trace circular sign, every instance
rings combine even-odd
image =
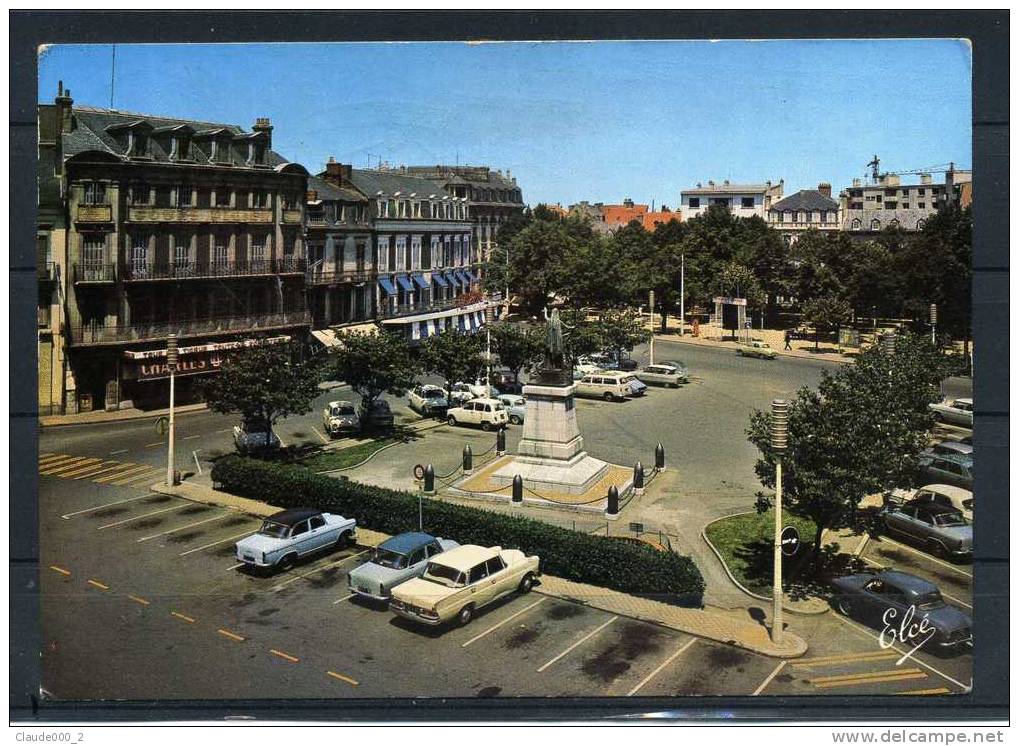
[[[155,423],[156,430],[159,435],[164,435],[168,432],[169,428],[169,419],[164,416],[158,418]]]
[[[413,472],[415,479],[420,480],[424,479],[425,470],[425,466],[418,464],[414,466]]]
[[[781,550],[784,556],[792,556],[798,551],[801,542],[798,530],[793,526],[786,526],[781,533]]]

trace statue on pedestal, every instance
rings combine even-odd
[[[572,383],[572,374],[566,365],[563,335],[563,326],[558,309],[552,309],[551,314],[546,308],[544,314],[546,320],[547,330],[547,339],[546,348],[543,360],[537,371],[535,383],[543,385],[568,385]]]

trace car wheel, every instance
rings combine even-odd
[[[457,617],[458,623],[461,626],[466,626],[472,621],[474,614],[474,610],[473,605],[468,605],[461,609]]]
[[[840,596],[836,603],[837,609],[842,616],[850,617],[852,614],[852,604],[850,600],[844,596]]]
[[[610,402],[613,401],[613,396],[610,392],[606,392],[603,396],[603,398],[606,402]]]
[[[343,531],[338,537],[335,545],[337,549],[342,549],[352,546],[353,540],[350,531]]]
[[[534,577],[532,573],[527,573],[520,582],[519,587],[520,593],[525,594],[532,590],[534,583]]]
[[[738,348],[736,351],[736,355],[738,356],[742,356],[744,354]]]
[[[671,386],[672,388],[677,389],[679,388],[679,383],[677,382],[675,382],[671,384]]]
[[[944,418],[940,413],[936,412],[935,412],[933,416],[933,418],[934,422],[940,424],[945,422]]]
[[[282,571],[287,571],[293,568],[297,557],[296,554],[291,553],[281,558],[277,564],[278,569]]]
[[[510,417],[511,424],[520,425],[522,424],[522,419],[515,415]]]
[[[491,423],[487,421],[483,421],[481,424],[481,429],[486,432],[490,431],[491,429]]]
[[[940,558],[945,558],[948,554],[946,549],[943,543],[937,540],[932,539],[927,542],[928,551],[933,555]]]
[[[448,416],[447,419],[447,424],[451,426],[453,426],[457,425],[457,421],[455,417],[453,416]]]

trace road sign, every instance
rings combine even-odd
[[[168,432],[169,428],[169,421],[168,417],[162,416],[157,419],[155,423],[156,430],[159,435],[164,435]]]
[[[631,531],[639,534],[644,532],[645,528],[643,523],[636,522],[632,522],[628,525]]]
[[[414,468],[413,473],[416,480],[423,480],[425,472],[425,468],[422,464],[417,464]]]
[[[793,556],[798,551],[801,542],[798,530],[793,526],[786,526],[781,533],[781,550],[784,556]]]

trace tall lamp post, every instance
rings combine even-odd
[[[178,359],[177,334],[169,334],[167,341],[167,362],[169,373],[169,411],[168,434],[167,479],[167,486],[174,486],[174,467],[175,425],[174,421],[175,375]]]
[[[654,290],[649,290],[649,315],[650,325],[649,356],[649,365],[655,365],[654,356],[654,309],[655,295]]]
[[[772,633],[772,641],[776,644],[781,643],[783,630],[782,603],[782,487],[782,458],[787,448],[788,428],[788,402],[783,399],[774,399],[772,403],[771,422],[771,448],[776,457],[774,542],[773,549],[773,595],[774,603]]]
[[[937,346],[936,330],[937,320],[937,304],[933,302],[930,306],[931,341],[933,345]]]
[[[685,308],[685,252],[681,256],[680,298],[679,336],[683,336],[684,332]]]

